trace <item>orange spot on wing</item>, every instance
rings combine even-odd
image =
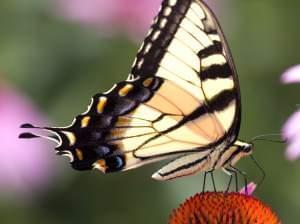
[[[119,95],[121,96],[125,96],[132,90],[134,86],[131,84],[126,84],[124,87],[119,90]]]
[[[82,161],[83,159],[83,154],[81,150],[77,148],[75,151],[76,151],[76,154],[79,160]]]
[[[97,111],[98,113],[102,113],[106,104],[107,100],[107,98],[103,96],[99,98],[99,101],[97,105]]]
[[[94,165],[94,168],[98,169],[104,173],[106,173],[107,168],[106,163],[104,159],[99,159],[101,160],[97,160]]]
[[[143,81],[143,85],[144,87],[148,87],[152,84],[153,80],[153,78],[147,78],[147,79]]]
[[[89,124],[89,122],[91,118],[88,116],[86,116],[82,118],[81,123],[81,127],[84,128],[88,126]]]

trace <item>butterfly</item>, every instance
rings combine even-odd
[[[215,16],[209,7],[201,0],[163,0],[159,13],[155,18],[147,35],[134,60],[131,71],[127,79],[116,84],[108,91],[94,95],[86,112],[77,115],[69,127],[36,127],[30,124],[24,124],[21,128],[33,128],[40,129],[50,132],[49,136],[37,135],[27,132],[20,135],[21,138],[43,137],[56,142],[55,150],[58,155],[68,156],[73,169],[86,170],[97,169],[105,173],[128,170],[147,164],[167,159],[172,160],[152,175],[153,179],[167,180],[200,172],[209,172],[217,169],[230,170],[240,158],[251,154],[253,150],[253,144],[238,140],[241,118],[241,99],[238,78],[231,54],[223,33]]]

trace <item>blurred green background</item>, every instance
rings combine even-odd
[[[0,0],[0,71],[2,78],[17,88],[30,98],[53,124],[58,126],[69,124],[75,115],[84,111],[95,93],[107,90],[116,82],[126,78],[135,54],[142,39],[138,36],[138,41],[130,39],[126,33],[114,32],[110,35],[101,35],[104,30],[93,29],[68,20],[57,14],[51,0],[28,0],[24,1],[10,0]],[[281,73],[290,66],[299,63],[300,59],[299,43],[300,37],[299,20],[300,0],[258,0],[248,1],[232,0],[212,0],[231,48],[239,76],[242,95],[243,115],[240,135],[242,139],[248,140],[257,135],[269,133],[279,133],[284,122],[300,102],[300,93],[299,86],[284,86],[279,81]],[[67,224],[92,223],[166,223],[171,210],[186,198],[202,190],[202,174],[167,182],[156,182],[149,177],[158,168],[159,163],[123,173],[104,175],[96,171],[88,172],[76,172],[66,165],[66,160],[55,156],[58,165],[52,169],[56,172],[47,189],[30,199],[0,197],[0,222],[12,224],[17,223],[27,224],[38,223],[62,223]],[[254,194],[267,203],[277,212],[284,223],[299,223],[300,193],[300,162],[288,162],[284,156],[285,145],[267,142],[257,142],[255,148],[255,156],[267,174],[266,179]],[[261,174],[248,158],[239,162],[239,167],[248,173],[250,180],[258,180]],[[228,177],[219,172],[216,177],[218,189],[225,189]]]

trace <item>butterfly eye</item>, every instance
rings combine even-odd
[[[243,148],[243,152],[247,153],[251,153],[253,149],[253,144],[247,144],[249,145],[245,145]]]

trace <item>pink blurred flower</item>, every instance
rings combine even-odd
[[[162,0],[111,0],[107,1],[103,0],[56,0],[56,11],[62,16],[72,21],[88,26],[105,29],[105,33],[108,34],[116,30],[122,31],[128,33],[129,37],[135,40],[142,38],[147,31],[154,17],[157,13]],[[212,5],[210,1],[206,1],[211,5]],[[213,5],[212,8],[216,8]]]
[[[298,110],[287,120],[282,129],[282,135],[285,140],[287,140],[288,145],[287,148],[286,153],[286,157],[290,160],[295,160],[300,158],[300,110]],[[295,65],[287,70],[282,74],[281,79],[283,83],[300,83],[300,65]]]
[[[19,129],[20,125],[25,122],[44,123],[45,119],[37,111],[27,98],[23,97],[20,93],[8,86],[1,84],[0,87],[0,134],[1,142],[0,171],[0,194],[7,195],[28,196],[30,192],[34,192],[45,187],[49,182],[49,178],[53,172],[54,168],[53,159],[53,153],[41,140],[27,141],[17,138],[21,130]]]
[[[150,25],[152,20],[159,8],[161,0],[113,0],[108,1],[100,0],[55,0],[57,1],[59,13],[72,21],[78,22],[84,25],[103,28],[109,31],[118,30],[125,31],[132,37],[137,34],[144,35]]]
[[[257,186],[254,182],[250,182],[247,186],[242,188],[239,192],[239,193],[243,194],[252,195],[255,190]]]
[[[300,64],[298,65],[296,65],[288,69],[283,73],[281,77],[281,81],[284,83],[300,83]]]
[[[286,157],[290,160],[295,160],[299,158],[300,158],[300,110],[291,115],[291,116],[286,122],[283,127],[282,132],[282,134],[283,138],[287,140],[288,144],[286,152]]]

